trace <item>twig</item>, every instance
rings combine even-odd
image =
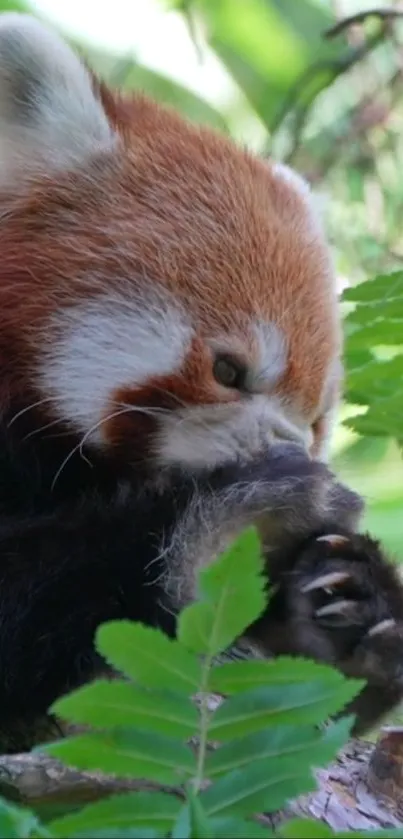
[[[395,18],[403,17],[403,8],[398,6],[394,7],[378,8],[367,9],[344,18],[323,32],[323,36],[328,39],[334,38],[352,26],[365,22],[369,17],[374,17],[385,22]]]
[[[308,67],[297,80],[286,99],[280,112],[274,122],[272,129],[272,134],[276,134],[287,115],[298,102],[301,94],[307,90],[308,84],[313,82],[321,73],[329,73],[332,79],[326,84],[321,84],[318,91],[310,96],[306,102],[301,106],[296,118],[296,128],[294,132],[292,147],[288,155],[287,160],[292,158],[297,149],[310,107],[321,91],[328,88],[340,76],[344,74],[374,50],[384,40],[384,33],[382,28],[363,43],[350,49],[343,56],[330,60],[324,60]]]
[[[383,81],[379,88],[363,99],[347,113],[347,118],[349,129],[340,133],[332,134],[325,130],[321,135],[322,139],[321,144],[327,148],[330,146],[331,150],[328,154],[324,154],[321,159],[317,161],[318,165],[314,172],[310,171],[304,172],[312,184],[316,184],[322,181],[332,168],[335,163],[339,163],[343,158],[343,154],[357,141],[363,137],[369,129],[380,123],[383,119],[367,121],[359,116],[371,103],[375,103],[386,90],[390,91],[392,98],[388,111],[392,110],[400,94],[403,76],[403,69],[398,68],[387,81]],[[395,255],[390,251],[390,257]],[[303,165],[301,171],[305,171]],[[403,259],[402,254],[399,260]]]

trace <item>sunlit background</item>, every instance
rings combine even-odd
[[[192,119],[210,123],[259,152],[270,153],[293,164],[308,177],[323,200],[324,211],[341,287],[403,266],[403,83],[403,48],[402,23],[397,19],[372,19],[344,29],[342,33],[326,39],[323,32],[344,17],[367,8],[369,4],[350,0],[170,0],[116,0],[110,4],[92,0],[34,0],[24,5],[50,21],[87,53],[94,67],[113,84],[147,91],[157,98],[174,105]],[[368,524],[390,547],[403,560],[403,466],[397,443],[381,437],[360,439],[341,423],[334,442],[334,462],[345,478],[367,496],[369,504]],[[24,7],[22,2],[0,2],[0,8]],[[342,418],[352,409],[345,405]],[[377,7],[387,7],[379,0]]]

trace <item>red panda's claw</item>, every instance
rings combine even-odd
[[[326,534],[316,538],[316,542],[326,542],[332,546],[330,547],[338,547],[347,543],[349,540],[348,538],[339,534]]]
[[[396,626],[396,621],[393,619],[384,619],[371,627],[367,634],[370,637],[380,634],[382,634],[388,631]]]
[[[357,608],[358,604],[354,601],[350,600],[342,599],[327,604],[316,610],[314,614],[314,618],[325,627],[332,628],[352,626],[357,623]]]
[[[347,572],[332,572],[320,576],[306,584],[301,589],[301,593],[305,594],[311,591],[319,589],[330,590],[335,586],[346,581],[351,575]]]

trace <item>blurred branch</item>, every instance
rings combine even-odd
[[[296,82],[292,88],[280,112],[273,125],[273,134],[278,131],[287,116],[297,104],[303,93],[307,94],[308,85],[322,74],[328,74],[328,81],[319,82],[319,88],[310,95],[305,103],[299,107],[295,116],[295,126],[292,146],[287,156],[287,160],[291,159],[297,150],[300,140],[310,109],[319,93],[328,88],[335,80],[355,66],[373,51],[386,37],[382,26],[379,31],[362,43],[350,49],[343,55],[334,59],[321,61],[308,68]]]
[[[379,20],[384,21],[389,21],[403,16],[403,6],[394,6],[396,7],[380,8],[374,8],[365,10],[346,17],[339,21],[323,33],[324,37],[329,39],[337,36],[352,26],[363,23],[370,17],[375,17]]]
[[[386,83],[382,82],[378,89],[360,101],[348,114],[348,129],[333,135],[323,133],[320,145],[330,151],[323,155],[319,161],[316,157],[310,169],[301,161],[293,163],[308,179],[314,185],[320,183],[328,174],[334,165],[339,164],[343,157],[343,153],[351,149],[352,145],[366,137],[367,133],[376,127],[385,124],[393,109],[395,102],[399,97],[401,93],[403,77],[403,68],[399,67]],[[388,105],[380,100],[387,88],[391,96],[391,101]]]
[[[295,83],[285,101],[273,125],[273,134],[279,131],[285,121],[289,116],[293,116],[293,124],[290,133],[292,138],[290,148],[285,158],[286,162],[290,163],[297,153],[306,122],[313,106],[319,94],[330,87],[338,78],[347,73],[357,66],[366,58],[380,45],[385,42],[394,40],[394,30],[390,24],[391,20],[403,17],[403,6],[381,9],[370,9],[342,19],[323,33],[325,38],[330,39],[343,32],[352,26],[363,22],[369,17],[376,17],[380,20],[376,32],[352,45],[340,56],[319,62],[308,67]],[[359,112],[364,103],[360,103],[357,108]]]

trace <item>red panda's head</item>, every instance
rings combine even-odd
[[[340,334],[333,274],[328,252],[306,183],[285,166],[258,160],[223,136],[185,122],[181,117],[138,95],[125,100],[97,83],[73,51],[55,35],[29,16],[6,14],[0,20],[0,316],[3,324],[0,357],[3,385],[9,395],[27,390],[49,420],[60,418],[90,445],[111,451],[124,449],[129,459],[142,453],[152,464],[198,467],[257,452],[278,438],[299,441],[315,454],[322,453],[328,432],[328,421],[338,397]]]

